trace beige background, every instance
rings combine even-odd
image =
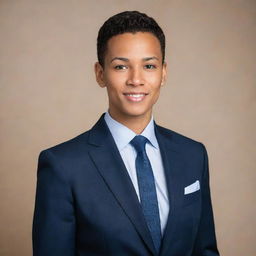
[[[96,41],[97,31],[106,18],[120,11],[137,9],[155,17],[167,35],[167,58],[169,74],[167,83],[162,92],[161,98],[155,108],[155,118],[158,123],[176,131],[203,142],[208,149],[211,177],[211,187],[219,249],[223,256],[256,256],[256,213],[255,188],[256,101],[256,80],[255,76],[256,52],[256,0],[157,0],[126,1],[122,0],[101,1],[71,0],[46,0],[42,1],[18,0],[0,0],[0,77],[1,139],[0,220],[0,255],[7,256],[17,255],[23,256],[31,255],[31,230],[34,202],[37,159],[40,151],[77,135],[90,128],[107,106],[106,90],[98,87],[94,79],[93,66],[96,59]]]

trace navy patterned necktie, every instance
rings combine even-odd
[[[137,153],[136,162],[135,161],[136,167],[137,177],[139,189],[140,199],[141,204],[143,213],[153,240],[155,247],[158,253],[160,248],[161,242],[161,230],[158,203],[155,184],[154,177],[152,169],[150,162],[146,153],[145,146],[147,142],[147,138],[141,135],[137,135],[130,143],[136,149]]]

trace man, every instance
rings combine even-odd
[[[33,228],[33,248],[34,256],[108,255],[125,256],[146,256],[150,255],[173,256],[218,256],[209,186],[208,160],[205,147],[200,143],[155,124],[152,117],[152,108],[158,98],[160,90],[166,79],[165,46],[165,37],[161,29],[153,19],[144,14],[134,11],[120,13],[107,20],[101,28],[98,35],[98,61],[95,65],[95,73],[98,84],[102,87],[106,87],[109,101],[109,109],[90,130],[71,140],[44,151],[40,154],[38,168],[38,178]]]

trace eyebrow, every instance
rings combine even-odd
[[[128,58],[120,57],[116,57],[112,59],[111,62],[113,62],[115,60],[119,60],[127,62],[130,60]]]
[[[113,62],[115,60],[119,60],[127,62],[129,62],[129,59],[124,57],[115,57],[109,62]],[[141,60],[145,61],[154,60],[159,60],[157,57],[153,56],[151,57],[146,57]]]
[[[152,57],[148,57],[142,59],[145,61],[154,60],[159,60],[157,57],[153,56]]]

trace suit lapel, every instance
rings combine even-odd
[[[109,189],[113,194],[116,199],[128,217],[131,221],[144,242],[154,255],[156,255],[154,245],[145,221],[137,195],[128,173],[117,148],[113,138],[108,128],[102,115],[100,119],[92,129],[89,136],[89,143],[95,146],[89,152],[91,158]]]
[[[159,255],[168,255],[168,250],[170,246],[174,246],[175,236],[175,227],[178,223],[178,219],[177,208],[182,204],[183,196],[183,190],[181,184],[183,184],[183,180],[182,171],[184,167],[184,162],[182,156],[182,154],[179,149],[178,144],[175,143],[170,135],[168,131],[168,137],[165,133],[165,129],[160,127],[156,125],[156,135],[159,145],[163,162],[168,192],[169,202],[169,213],[165,231],[163,236],[161,250]]]

